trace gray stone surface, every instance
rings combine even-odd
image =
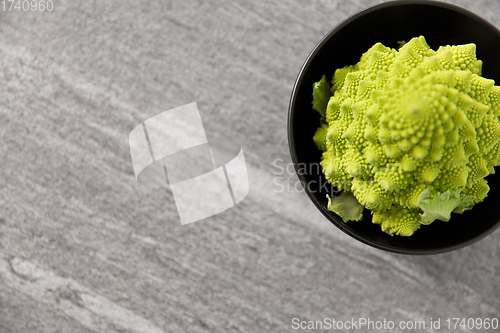
[[[350,1],[56,1],[53,12],[0,12],[0,332],[292,332],[292,319],[309,320],[365,318],[398,321],[425,320],[425,329],[404,331],[431,332],[430,319],[454,317],[500,317],[500,231],[463,250],[437,256],[411,257],[383,252],[355,241],[338,230],[317,212],[304,193],[293,189],[280,193],[274,179],[282,166],[290,164],[286,135],[287,108],[295,76],[314,45],[333,27],[348,16],[380,1],[362,0]],[[170,190],[141,188],[135,181],[128,146],[128,134],[140,122],[159,112],[197,101],[209,140],[229,138],[243,145],[249,171],[251,194],[236,207],[204,221],[181,226]],[[449,1],[464,6],[500,27],[500,3],[496,0],[458,1]],[[295,175],[283,175],[296,182]]]

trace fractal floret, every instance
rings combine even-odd
[[[330,82],[324,75],[313,87],[313,108],[321,114],[321,124],[313,138],[318,148],[323,151],[321,164],[326,178],[331,184],[345,191],[341,196],[329,198],[329,207],[345,220],[361,220],[363,207],[371,211],[373,223],[379,224],[384,232],[393,235],[411,236],[422,225],[427,225],[436,220],[449,221],[451,212],[461,213],[484,200],[489,191],[486,176],[495,172],[494,167],[500,164],[500,87],[494,85],[494,81],[481,77],[482,62],[476,58],[476,44],[444,46],[435,51],[428,46],[424,37],[420,36],[412,39],[397,50],[378,43],[365,52],[357,64],[337,69]],[[354,196],[356,203],[355,214],[342,212],[343,196]],[[347,200],[350,207],[354,206],[351,200]]]

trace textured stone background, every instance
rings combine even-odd
[[[287,108],[295,76],[314,45],[341,20],[381,0],[331,1],[54,1],[54,12],[0,12],[0,332],[292,332],[292,319],[313,320],[368,317],[374,320],[426,320],[453,317],[500,317],[500,231],[463,250],[438,256],[412,257],[383,252],[354,241],[325,220],[302,192],[292,189],[281,193],[273,180],[280,167],[290,164],[286,135]],[[140,122],[159,112],[197,101],[209,140],[227,138],[243,144],[252,189],[248,197],[235,208],[201,222],[181,226],[170,190],[154,190],[138,186],[133,176],[127,135]],[[454,1],[500,26],[500,3],[496,0]],[[288,179],[296,181],[294,174],[284,175]],[[429,326],[417,332],[433,332]]]

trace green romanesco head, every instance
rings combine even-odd
[[[489,190],[485,176],[494,172],[494,167],[500,164],[500,87],[494,85],[494,81],[481,77],[482,62],[476,59],[475,44],[440,47],[436,52],[428,46],[424,37],[414,38],[397,51],[377,43],[361,56],[360,63],[336,70],[330,84],[324,76],[313,88],[314,107],[322,116],[322,124],[313,139],[323,152],[321,165],[327,180],[339,188],[347,188],[362,205],[373,212],[373,222],[379,224],[388,234],[410,235],[423,224],[429,224],[435,219],[447,220],[451,211],[461,212],[484,200]],[[448,201],[440,205],[440,200]]]

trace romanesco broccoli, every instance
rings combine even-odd
[[[349,190],[360,204],[371,211],[373,223],[381,225],[382,230],[390,234],[410,236],[422,225],[428,225],[436,219],[448,221],[452,211],[460,213],[485,199],[489,190],[485,177],[495,172],[494,167],[500,164],[500,87],[494,85],[494,81],[481,77],[482,62],[476,59],[475,44],[440,47],[436,52],[428,46],[424,37],[420,36],[409,41],[397,51],[378,43],[365,52],[357,64],[336,70],[330,84],[324,75],[313,87],[313,108],[321,114],[321,125],[313,138],[318,148],[323,151],[321,164],[327,180],[337,187]]]

